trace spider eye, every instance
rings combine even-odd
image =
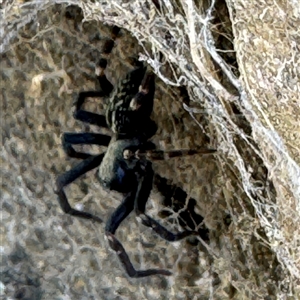
[[[133,151],[132,151],[129,149],[125,149],[123,152],[123,158],[127,160],[131,158],[134,154]]]

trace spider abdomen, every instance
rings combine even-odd
[[[130,105],[132,98],[139,92],[139,88],[146,71],[146,67],[139,67],[128,74],[119,84],[115,90],[112,94],[109,100],[108,106],[106,112],[106,119],[107,123],[114,133],[121,133],[128,132],[130,129],[134,115]]]
[[[113,132],[122,136],[122,138],[130,138],[137,137],[146,140],[155,134],[157,127],[153,123],[150,118],[153,108],[153,104],[155,88],[155,80],[154,75],[151,71],[147,71],[146,67],[141,66],[130,72],[120,83],[112,94],[110,98],[106,112],[106,122]]]

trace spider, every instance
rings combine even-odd
[[[157,125],[150,117],[153,107],[155,88],[155,75],[140,62],[134,61],[135,68],[114,88],[104,73],[107,63],[107,59],[101,58],[96,68],[96,74],[101,90],[80,92],[75,101],[75,107],[74,118],[87,123],[110,129],[113,133],[112,137],[98,133],[64,133],[62,137],[63,148],[68,156],[84,160],[76,166],[58,177],[56,181],[56,192],[62,210],[68,214],[102,223],[102,219],[88,212],[77,210],[71,207],[63,188],[93,168],[98,168],[97,177],[103,187],[124,194],[123,200],[110,217],[106,223],[105,232],[109,245],[116,253],[128,276],[138,278],[153,275],[163,275],[168,276],[172,274],[169,270],[159,269],[135,270],[124,248],[115,236],[116,231],[123,220],[134,210],[142,224],[151,228],[162,238],[168,241],[177,241],[192,235],[199,235],[198,231],[188,230],[178,233],[172,233],[145,212],[146,203],[152,189],[154,173],[150,159],[162,160],[165,156],[173,157],[185,154],[191,154],[200,153],[196,150],[189,150],[183,151],[177,150],[166,152],[156,150],[154,144],[148,140],[156,133]],[[108,97],[109,100],[105,116],[81,109],[87,97]],[[72,145],[83,144],[89,145],[93,144],[107,146],[107,151],[98,155],[94,155],[76,151]],[[114,44],[111,39],[104,44],[103,52],[108,53]],[[210,149],[200,152],[211,153],[215,151]],[[114,27],[113,32],[115,36],[118,30]]]

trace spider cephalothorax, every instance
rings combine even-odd
[[[96,133],[64,133],[62,141],[65,152],[72,157],[83,159],[83,161],[66,173],[58,177],[56,184],[59,202],[64,212],[76,216],[87,219],[91,219],[98,222],[103,222],[100,218],[92,214],[74,209],[70,205],[63,188],[88,171],[98,167],[97,176],[103,187],[123,193],[124,197],[123,201],[107,221],[105,230],[110,246],[117,254],[127,273],[131,277],[141,277],[158,274],[165,275],[172,275],[169,271],[161,269],[151,269],[140,271],[135,270],[124,248],[114,235],[121,222],[134,210],[143,224],[151,228],[163,238],[169,241],[176,241],[191,235],[199,235],[199,232],[190,230],[175,234],[171,232],[145,213],[146,203],[152,189],[154,173],[149,158],[158,159],[164,159],[164,152],[155,150],[154,144],[148,141],[155,133],[157,129],[155,122],[150,117],[152,112],[155,89],[155,75],[145,67],[142,63],[136,62],[135,67],[124,79],[120,81],[115,90],[103,72],[107,63],[105,59],[101,59],[95,70],[101,91],[88,91],[79,93],[75,103],[75,110],[74,117],[81,121],[108,128],[112,131],[112,136]],[[108,101],[105,116],[89,112],[82,109],[86,97],[107,97]],[[94,144],[107,146],[107,151],[98,155],[93,155],[77,151],[71,146],[77,144]],[[185,154],[206,153],[211,153],[215,150],[196,151],[189,150]],[[166,154],[170,157],[178,156],[182,152],[174,150]],[[104,52],[112,48],[110,40],[108,44],[104,45]],[[114,27],[113,32],[118,32]]]

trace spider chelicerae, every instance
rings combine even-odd
[[[155,75],[139,61],[134,61],[135,68],[114,88],[104,73],[108,60],[101,58],[96,68],[96,74],[100,87],[100,91],[90,91],[80,92],[76,99],[74,117],[80,121],[110,129],[114,132],[112,136],[96,133],[64,133],[62,139],[63,148],[68,156],[84,160],[76,166],[58,177],[56,183],[56,191],[60,205],[63,211],[68,214],[102,223],[102,219],[88,212],[77,210],[71,207],[63,188],[93,168],[98,168],[97,177],[103,187],[123,193],[124,197],[121,203],[106,222],[105,231],[110,247],[115,251],[127,274],[131,277],[143,277],[153,275],[172,275],[169,270],[159,269],[135,270],[124,248],[115,236],[116,230],[124,219],[134,210],[142,224],[151,228],[162,238],[169,241],[177,241],[191,235],[200,235],[199,231],[189,230],[178,233],[172,233],[145,212],[146,204],[153,186],[154,173],[150,159],[159,160],[168,157],[173,157],[185,154],[212,153],[216,150],[205,149],[201,150],[177,150],[166,152],[156,150],[154,144],[148,140],[156,133],[157,125],[150,117],[153,107],[155,88]],[[108,102],[105,116],[81,109],[87,97],[108,97]],[[98,155],[94,155],[76,151],[73,146],[78,144],[107,146],[107,151]],[[105,54],[110,52],[114,43],[114,38],[106,41],[102,50]],[[117,36],[119,28],[113,27],[113,38]]]

